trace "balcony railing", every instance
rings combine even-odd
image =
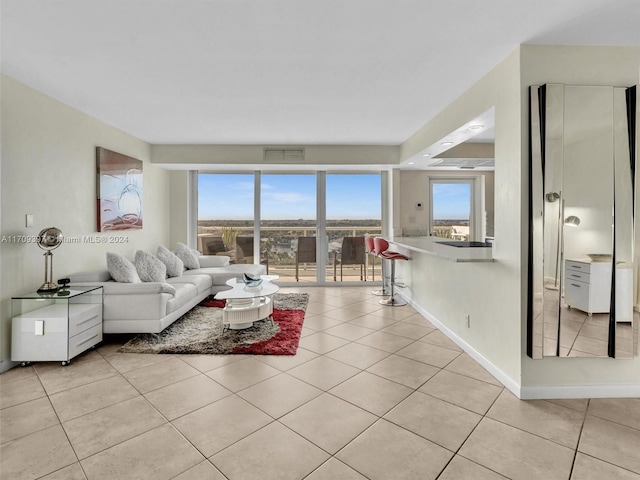
[[[296,250],[298,237],[316,236],[317,228],[313,226],[270,226],[261,228],[260,263],[266,266],[269,273],[279,275],[282,281],[296,281]],[[233,263],[254,263],[253,227],[220,227],[198,226],[198,249],[201,253],[209,255],[228,255]],[[334,280],[334,264],[338,258],[343,236],[381,235],[381,226],[362,226],[342,225],[326,227],[327,265],[323,268],[325,279],[330,282]],[[381,281],[381,261],[373,256],[365,255],[363,281]],[[298,264],[298,282],[316,282],[318,265],[311,262]],[[361,281],[361,265],[342,265],[342,278],[338,272],[336,281]],[[340,271],[339,265],[335,270]]]

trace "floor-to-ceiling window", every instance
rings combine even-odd
[[[221,174],[199,173],[198,178],[198,206],[197,249],[205,255],[229,255],[233,263],[254,263],[252,242],[254,234],[254,174]]]
[[[232,263],[260,263],[266,265],[270,274],[279,275],[282,282],[330,282],[377,281],[381,279],[379,262],[364,253],[364,235],[381,235],[381,173],[336,173],[316,172],[289,174],[265,172],[237,173],[198,173],[198,249],[205,254],[229,255]]]
[[[262,173],[260,185],[260,232],[265,254],[269,259],[270,273],[279,275],[282,281],[316,281],[317,263],[316,253],[317,223],[316,174],[276,174]]]
[[[359,281],[380,279],[380,261],[366,254],[364,244],[365,235],[381,235],[381,177],[379,173],[365,173],[347,174],[327,173],[326,178],[326,235],[328,239],[328,267],[326,281]]]

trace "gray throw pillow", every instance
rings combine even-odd
[[[168,277],[177,277],[182,276],[183,271],[184,267],[183,261],[179,258],[172,252],[163,246],[159,246],[157,250],[156,254],[158,258],[166,267],[166,273]]]
[[[186,245],[182,243],[178,242],[177,244],[176,255],[183,261],[185,269],[196,269],[200,268],[198,257],[193,250]]]
[[[134,263],[136,270],[140,278],[144,282],[164,282],[166,278],[166,266],[159,258],[140,250],[136,252]]]
[[[108,252],[106,255],[107,259],[107,268],[111,276],[116,282],[127,283],[142,283],[138,275],[135,267],[133,263],[117,253]]]

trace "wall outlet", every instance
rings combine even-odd
[[[470,316],[471,315],[467,314],[465,316],[465,324],[467,328],[470,328]]]

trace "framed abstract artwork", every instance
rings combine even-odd
[[[97,187],[97,228],[99,232],[121,230],[142,229],[143,223],[143,162],[134,158],[100,147],[96,147]]]

